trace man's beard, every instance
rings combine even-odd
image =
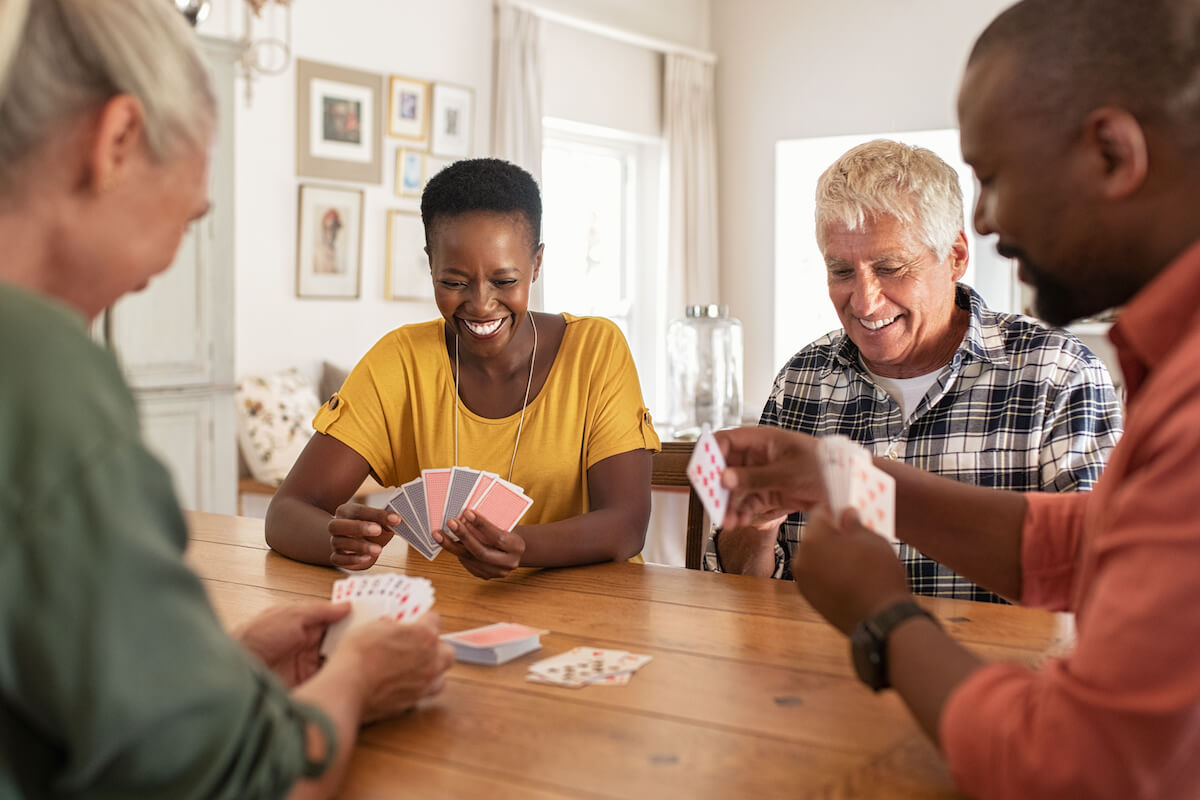
[[[1098,276],[1092,276],[1095,280],[1089,285],[1084,287],[1070,286],[1031,260],[1022,249],[1003,243],[996,248],[1002,256],[1018,260],[1023,281],[1034,289],[1034,310],[1037,316],[1053,326],[1061,327],[1075,320],[1095,315],[1118,304],[1104,299],[1104,287],[1096,286],[1103,280]]]
[[[1029,276],[1035,293],[1034,302],[1034,310],[1039,317],[1052,325],[1061,327],[1071,322],[1107,310],[1103,307],[1093,309],[1090,304],[1082,302],[1078,292],[1055,278],[1026,263],[1025,269]]]

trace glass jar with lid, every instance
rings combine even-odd
[[[727,306],[711,305],[687,305],[684,318],[671,323],[667,331],[669,378],[668,386],[670,407],[667,424],[670,434],[677,439],[695,439],[699,434],[701,425],[706,422],[715,430],[740,424],[742,415],[742,397],[743,342],[741,322],[729,316]]]

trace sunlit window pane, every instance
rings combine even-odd
[[[626,330],[631,307],[627,272],[626,219],[627,165],[624,153],[596,147],[570,147],[551,143],[545,148],[543,159],[544,238],[546,245],[543,273],[546,310],[610,317]]]

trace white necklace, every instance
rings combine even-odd
[[[527,312],[534,338],[526,390],[522,405],[518,428],[507,480],[511,482],[515,460],[523,427],[523,423],[530,392],[536,359],[536,352],[538,344],[538,335],[532,312]],[[456,332],[455,345],[455,465],[459,467],[459,407],[460,403],[459,386],[460,367],[459,360],[459,337]]]

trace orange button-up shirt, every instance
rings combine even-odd
[[[1061,495],[1029,494],[1022,543],[1023,604],[1076,613],[1077,641],[1072,654],[1036,672],[1015,664],[994,664],[976,671],[951,694],[940,719],[940,733],[950,769],[961,789],[981,798],[1156,798],[1200,798],[1200,243],[1195,243],[1127,304],[1110,335],[1117,350],[1129,393],[1124,434],[1092,492]]]

